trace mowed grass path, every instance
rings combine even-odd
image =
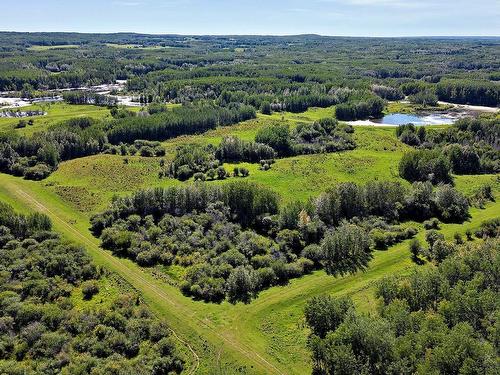
[[[397,245],[386,251],[378,251],[366,272],[347,277],[335,279],[320,271],[293,281],[285,287],[275,287],[261,293],[258,298],[248,305],[240,304],[234,306],[226,302],[219,304],[207,304],[182,296],[178,289],[128,260],[117,258],[99,248],[98,240],[93,237],[88,229],[88,217],[78,212],[41,184],[1,174],[0,197],[22,210],[33,209],[47,213],[53,220],[55,228],[71,240],[85,246],[96,262],[118,274],[134,287],[157,314],[167,320],[181,340],[193,350],[191,368],[199,373],[253,373],[300,374],[309,373],[311,369],[306,344],[308,332],[303,323],[303,309],[306,301],[313,296],[326,293],[337,295],[350,295],[363,310],[373,310],[376,305],[373,294],[374,283],[385,275],[408,272],[414,267],[411,262],[407,242]],[[491,203],[483,210],[472,208],[472,220],[462,225],[442,225],[442,232],[450,239],[455,232],[465,233],[466,229],[476,229],[484,219],[500,216],[500,203]],[[420,230],[419,237],[423,239],[424,232]]]

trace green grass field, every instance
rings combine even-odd
[[[21,118],[0,118],[0,132],[14,131],[17,133],[24,135],[31,135],[36,132],[45,130],[50,126],[69,119],[77,117],[91,117],[96,119],[111,118],[110,112],[106,107],[102,107],[90,105],[73,105],[62,103],[55,103],[51,104],[43,103],[21,108],[20,111],[34,110],[47,112],[47,115],[41,116],[37,116],[22,118],[25,120],[34,119],[34,125],[17,129],[15,128]]]
[[[278,159],[270,171],[261,171],[257,164],[241,163],[250,170],[250,175],[247,179],[267,186],[279,193],[283,201],[304,200],[315,196],[337,183],[348,181],[363,183],[373,179],[398,180],[405,182],[398,177],[397,168],[400,157],[409,148],[394,137],[394,128],[365,126],[355,128],[354,136],[358,146],[355,150],[331,154],[306,155],[282,159]],[[158,179],[160,158],[126,157],[129,163],[125,165],[125,157],[114,155],[96,155],[61,163],[58,170],[42,183],[57,193],[82,212],[90,213],[104,208],[114,194],[126,194],[141,188],[159,186],[169,186],[180,182],[169,178]],[[218,128],[201,135],[185,136],[176,138],[163,143],[167,151],[166,162],[172,160],[179,145],[190,143],[204,145],[211,144],[218,145],[224,136],[234,135],[246,140],[253,140],[259,128],[274,121],[285,121],[293,126],[300,121],[313,121],[331,114],[331,108],[321,109],[315,108],[301,114],[284,113],[279,120],[274,116],[260,116],[256,119],[232,126]],[[235,165],[225,164],[226,169],[231,171]]]
[[[55,45],[45,46],[39,45],[31,46],[26,50],[33,51],[45,51],[59,49],[76,49],[82,47],[79,45],[72,44],[68,44],[66,45]]]

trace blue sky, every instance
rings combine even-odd
[[[500,36],[500,0],[315,0],[149,0],[1,0],[3,13],[0,29],[4,31],[66,31],[89,32],[122,32],[198,34],[270,34],[277,35],[312,33],[327,35],[370,36],[478,35]]]

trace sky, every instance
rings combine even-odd
[[[59,31],[92,32],[132,32],[158,34],[185,34],[189,35],[216,34],[230,35],[243,34],[276,35],[309,34],[358,36],[500,36],[500,0],[287,0],[53,0],[0,0],[2,11],[0,31]]]

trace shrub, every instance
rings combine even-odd
[[[469,216],[469,203],[466,197],[449,185],[444,185],[437,188],[436,193],[436,205],[441,217],[446,221],[455,222],[464,222]]]
[[[214,180],[216,175],[216,171],[213,169],[209,169],[206,174],[207,178],[211,179],[209,180]]]
[[[424,90],[426,91],[420,91],[414,94],[409,96],[409,99],[411,103],[418,104],[425,106],[436,106],[438,101],[438,97],[437,96],[433,91],[429,90]]]
[[[434,184],[441,183],[450,183],[452,180],[450,173],[451,167],[448,158],[442,155],[439,150],[415,150],[404,154],[399,164],[399,172],[401,177],[411,182],[420,181],[429,181]]]
[[[87,300],[91,300],[93,296],[99,293],[99,287],[97,281],[93,280],[89,280],[82,283],[82,290],[83,298]]]
[[[424,229],[428,230],[435,229],[440,229],[439,222],[440,221],[436,218],[433,218],[429,220],[423,222],[423,225]]]
[[[239,173],[240,173],[242,177],[248,177],[249,175],[250,174],[248,169],[246,168],[242,167],[239,169]]]
[[[235,303],[238,301],[249,302],[255,290],[255,277],[251,271],[246,268],[242,267],[238,267],[232,271],[227,281],[227,292],[228,298],[231,303]]]
[[[462,236],[459,232],[455,232],[454,235],[454,239],[456,244],[458,245],[463,244],[464,241],[463,240]]]
[[[472,235],[472,231],[469,229],[467,229],[465,233],[466,235],[467,241],[472,241],[473,239]]]
[[[24,128],[28,125],[27,124],[26,120],[20,120],[15,127],[17,129]]]
[[[47,165],[43,163],[38,163],[33,167],[27,168],[25,171],[25,175],[24,175],[26,179],[33,180],[37,181],[42,180],[49,176],[52,171],[50,167]]]
[[[206,178],[205,174],[201,172],[198,172],[194,174],[193,177],[195,181],[205,181],[206,179]]]
[[[271,115],[271,106],[269,102],[266,101],[262,103],[260,109],[261,113],[267,115]]]
[[[414,238],[410,241],[409,248],[412,256],[412,260],[416,262],[417,262],[423,250],[419,240],[415,238]]]
[[[191,168],[187,165],[183,165],[179,167],[176,172],[176,176],[179,180],[184,181],[189,179],[193,174],[193,172]]]
[[[275,124],[266,126],[259,129],[257,133],[255,138],[256,142],[265,144],[271,147],[280,155],[285,156],[289,154],[291,149],[290,138],[290,131],[288,125],[282,124]]]
[[[476,237],[481,238],[486,238],[488,237],[492,238],[496,237],[500,237],[500,217],[496,217],[498,218],[495,218],[484,221],[480,224],[480,228],[476,232]]]
[[[352,273],[365,269],[372,257],[370,247],[370,238],[364,229],[354,225],[342,225],[325,237],[321,244],[326,272],[334,276]]]
[[[229,175],[223,166],[219,166],[216,171],[217,175],[217,178],[221,180],[226,178]]]
[[[148,146],[142,146],[139,150],[139,152],[140,156],[145,157],[151,157],[155,156],[155,150],[152,148]]]
[[[428,230],[425,235],[426,241],[429,245],[431,249],[435,243],[439,240],[444,241],[444,235],[439,232],[435,230]]]
[[[321,338],[324,338],[328,332],[333,331],[339,327],[341,323],[345,320],[349,311],[354,309],[354,305],[350,299],[345,297],[341,298],[336,298],[324,295],[322,296],[314,297],[307,302],[304,312],[306,322],[311,328],[313,334]]]

